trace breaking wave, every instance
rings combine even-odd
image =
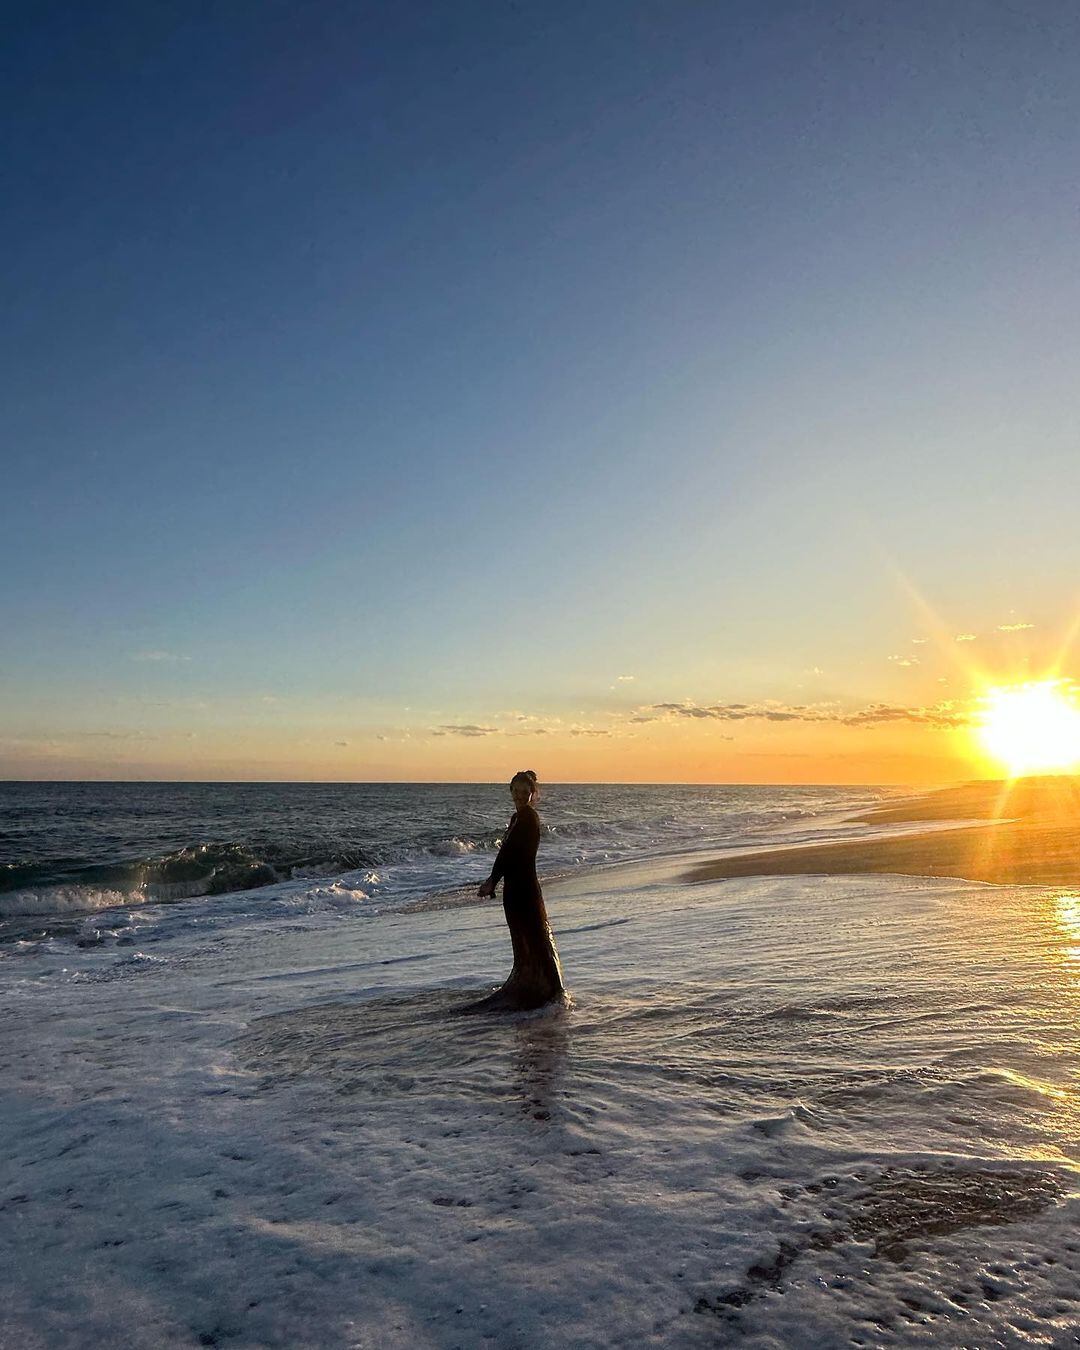
[[[475,886],[486,875],[499,844],[509,807],[504,790],[491,785],[311,784],[11,784],[0,785],[0,906],[0,920],[64,919],[117,907],[134,907],[261,891],[267,898],[324,900],[329,885],[393,906]],[[820,830],[822,820],[869,804],[878,794],[870,790],[558,785],[544,794],[541,869],[544,874],[662,855],[808,837]]]

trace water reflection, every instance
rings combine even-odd
[[[556,1004],[536,1015],[517,1021],[512,1028],[512,1066],[521,1100],[521,1110],[539,1121],[550,1118],[564,1081],[570,1041],[570,1010],[565,1004]]]
[[[1052,919],[1061,939],[1061,953],[1065,960],[1067,970],[1074,980],[1080,980],[1080,895],[1074,892],[1068,891],[1055,894],[1052,898]]]
[[[269,1092],[299,1081],[345,1097],[384,1101],[408,1095],[415,1103],[447,1097],[495,1106],[513,1101],[520,1113],[538,1120],[549,1119],[562,1086],[569,1045],[571,1011],[563,1003],[529,1013],[460,1016],[462,1009],[476,996],[473,990],[426,990],[349,1002],[318,1004],[255,1019],[233,1045],[240,1059],[262,1075],[260,1091]]]

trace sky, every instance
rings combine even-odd
[[[1080,328],[1080,8],[1065,2],[741,3],[236,3],[14,5],[0,62],[4,291],[0,332],[0,778],[496,780],[527,766],[549,781],[933,783],[989,774],[969,731],[973,698],[994,681],[1079,676]]]

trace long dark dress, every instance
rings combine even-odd
[[[530,1008],[539,1007],[562,994],[564,989],[559,961],[536,871],[536,857],[540,834],[539,817],[530,805],[514,813],[489,877],[493,886],[503,879],[503,907],[512,942],[514,961],[512,972],[503,986],[481,1004],[487,1007]]]

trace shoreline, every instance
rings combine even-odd
[[[930,792],[898,804],[889,803],[850,819],[854,823],[877,825],[919,822],[938,826],[953,821],[981,821],[948,829],[929,829],[894,837],[792,846],[711,859],[684,871],[682,879],[691,883],[753,876],[882,874],[951,878],[992,884],[1080,886],[1080,776],[1055,776],[1000,782],[976,782]]]

